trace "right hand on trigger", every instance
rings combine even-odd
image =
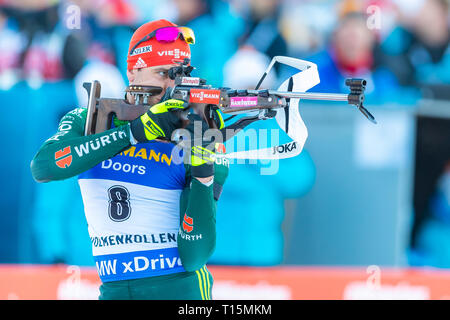
[[[170,99],[152,106],[146,113],[131,122],[131,132],[134,138],[139,142],[147,142],[159,138],[166,138],[170,140],[173,131],[182,127],[182,119],[180,116],[180,112],[175,111],[183,111],[187,109],[189,104],[184,101],[174,99]]]

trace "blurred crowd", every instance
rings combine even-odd
[[[449,0],[355,0],[351,1],[309,0],[46,0],[0,0],[0,88],[3,105],[13,105],[21,91],[14,91],[18,87],[43,92],[47,84],[64,83],[68,89],[57,90],[61,96],[44,95],[45,110],[56,109],[52,127],[42,129],[48,137],[56,128],[58,116],[86,102],[86,95],[82,88],[82,82],[97,79],[102,83],[102,95],[110,97],[122,97],[126,84],[126,56],[129,41],[134,30],[147,21],[163,18],[194,29],[197,43],[191,47],[194,72],[214,86],[249,88],[254,87],[273,56],[290,56],[314,62],[318,65],[321,83],[312,90],[319,92],[346,92],[345,79],[349,77],[368,79],[367,99],[380,104],[392,102],[413,101],[423,96],[450,100]],[[261,180],[258,184],[272,186],[273,191],[267,191],[268,211],[272,214],[268,220],[261,219],[262,208],[255,207],[250,198],[239,199],[239,192],[223,196],[223,211],[232,214],[233,201],[247,201],[248,206],[243,202],[247,215],[237,213],[231,221],[255,227],[255,234],[265,228],[267,234],[263,244],[246,243],[252,238],[248,233],[239,238],[233,234],[227,235],[232,226],[223,226],[226,242],[219,239],[215,262],[228,264],[276,264],[282,261],[282,239],[280,227],[283,216],[283,199],[302,197],[314,184],[314,166],[306,151],[291,165],[300,168],[304,181],[295,185],[278,184],[270,178],[259,177],[257,168],[243,166],[239,175],[249,177],[244,181]],[[67,202],[60,200],[73,196],[75,181],[37,187],[34,202],[30,200],[36,229],[34,233],[37,239],[49,238],[44,249],[30,248],[39,252],[37,260],[45,263],[62,262],[90,264],[83,259],[84,251],[74,258],[67,257],[80,249],[80,243],[71,243],[72,248],[64,248],[66,233],[50,235],[48,231],[50,223],[64,224]],[[275,70],[264,82],[264,87],[277,87],[292,70],[276,66]],[[72,230],[73,234],[86,233],[84,240],[89,251],[90,243],[83,220],[77,220],[80,228]],[[236,180],[235,185],[251,193],[253,187]],[[82,210],[81,201],[76,199],[78,206],[72,206],[69,210]],[[38,145],[32,145],[30,154],[37,150]],[[56,192],[68,196],[55,197]],[[51,208],[47,202],[55,200]],[[60,247],[49,248],[49,243]]]
[[[316,89],[340,91],[344,85],[342,79],[348,77],[366,77],[369,81],[368,92],[383,92],[382,97],[401,87],[426,88],[428,94],[445,95],[436,88],[450,83],[449,31],[448,24],[449,3],[445,0],[345,0],[340,1],[246,0],[156,0],[152,1],[134,0],[41,0],[0,0],[0,88],[4,90],[11,88],[18,82],[24,80],[33,88],[39,88],[43,83],[75,78],[78,73],[90,63],[97,62],[114,66],[123,76],[127,45],[133,30],[146,21],[163,18],[191,27],[196,33],[197,42],[192,49],[192,60],[201,76],[214,85],[240,85],[241,64],[257,61],[263,70],[267,60],[278,54],[308,59],[318,64],[322,82]],[[251,70],[256,74],[261,70]]]
[[[141,23],[162,17],[190,27],[196,32],[197,43],[192,49],[192,59],[200,75],[214,85],[239,84],[240,63],[256,61],[264,68],[267,60],[276,55],[286,55],[308,59],[318,64],[322,82],[316,89],[340,91],[343,87],[343,77],[366,77],[369,81],[369,92],[390,92],[402,87],[426,88],[428,94],[445,95],[436,88],[450,83],[449,31],[448,24],[449,3],[445,0],[345,0],[341,1],[245,0],[163,0],[146,1],[138,0],[41,0],[0,0],[0,89],[8,90],[23,79],[33,88],[39,88],[43,83],[75,78],[91,61],[113,65],[124,75],[126,48],[131,34]],[[260,74],[260,69],[246,72]]]

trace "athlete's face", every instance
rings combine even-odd
[[[150,105],[153,105],[159,102],[168,87],[174,87],[174,80],[170,79],[168,75],[168,70],[173,67],[178,66],[175,64],[168,65],[164,65],[145,68],[137,69],[127,71],[127,75],[130,85],[136,85],[157,86],[162,88],[164,90],[156,96],[153,96],[149,98]],[[127,96],[129,103],[134,103],[132,96],[128,94]]]

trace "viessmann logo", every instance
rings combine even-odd
[[[162,57],[163,56],[172,56],[176,59],[178,59],[181,57],[186,58],[190,58],[190,53],[185,51],[181,51],[180,49],[176,49],[172,50],[158,51],[158,55]]]
[[[70,146],[68,146],[56,152],[55,153],[55,158],[56,162],[55,162],[58,167],[63,169],[71,166],[72,160],[71,150]]]
[[[190,102],[195,103],[196,103],[219,104],[220,98],[220,91],[218,90],[191,89],[190,92]]]

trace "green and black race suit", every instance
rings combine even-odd
[[[100,278],[104,284],[141,279],[160,282],[165,279],[176,282],[177,277],[185,279],[191,275],[193,286],[198,288],[199,298],[207,299],[210,295],[212,280],[205,266],[215,247],[216,200],[213,191],[217,185],[223,185],[228,173],[228,166],[224,164],[215,164],[214,184],[204,184],[190,176],[190,166],[183,163],[182,151],[170,142],[153,141],[131,145],[129,123],[115,121],[113,128],[102,133],[84,136],[84,129],[87,113],[85,108],[78,108],[66,114],[61,120],[57,133],[45,142],[32,160],[31,171],[36,181],[43,182],[66,179],[78,175],[94,258]]]

